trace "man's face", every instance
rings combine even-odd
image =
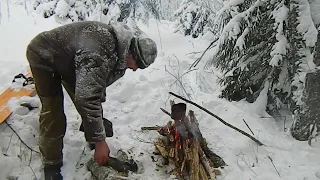
[[[133,56],[131,52],[129,52],[127,58],[127,68],[129,68],[133,70],[134,71],[135,71],[139,68],[138,67],[135,60],[134,60]]]

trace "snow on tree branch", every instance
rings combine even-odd
[[[298,7],[299,12],[299,16],[298,21],[299,19],[299,24],[297,28],[299,32],[299,33],[303,34],[303,38],[306,42],[306,46],[311,47],[313,47],[315,44],[317,40],[315,37],[317,37],[318,32],[312,19],[311,14],[310,5],[308,1],[306,0],[296,0],[296,1],[299,5],[299,9]]]
[[[214,66],[223,72],[224,76],[220,80],[223,89],[220,97],[236,101],[244,99],[253,103],[264,99],[260,110],[265,110],[272,115],[277,115],[282,108],[287,108],[297,116],[295,124],[299,124],[294,128],[293,135],[298,139],[305,139],[311,134],[308,129],[314,126],[314,122],[307,121],[318,113],[316,109],[312,108],[315,102],[307,98],[312,98],[311,90],[305,87],[312,82],[307,82],[307,77],[313,78],[319,76],[320,54],[319,20],[316,16],[320,11],[312,7],[320,4],[317,0],[274,0],[268,1],[258,0],[254,2],[245,0],[231,0],[218,14],[218,19],[223,22],[215,22],[223,29],[216,31],[220,34],[218,50],[208,62],[206,67]],[[318,127],[320,127],[320,121],[315,120]]]
[[[287,18],[289,10],[284,4],[284,0],[282,3],[280,3],[272,13],[273,17],[275,20],[275,28],[277,32],[276,37],[277,41],[273,47],[271,53],[269,54],[273,57],[272,58],[269,64],[272,66],[277,66],[279,65],[279,61],[283,61],[282,60],[283,55],[286,55],[286,49],[290,47],[289,46],[287,42],[287,40],[284,34],[284,25],[287,20]]]

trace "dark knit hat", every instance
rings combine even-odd
[[[152,39],[148,38],[133,38],[131,42],[131,50],[133,51],[133,55],[138,67],[141,69],[144,69],[151,65],[155,60],[157,56],[157,46],[155,42]]]

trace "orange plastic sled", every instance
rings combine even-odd
[[[11,87],[8,87],[0,96],[0,123],[4,122],[12,113],[9,107],[7,107],[7,103],[11,98],[16,97],[29,96],[33,96],[35,93],[35,89],[28,89],[22,88],[21,90],[17,91],[12,90]],[[30,72],[25,75],[27,77],[32,76],[31,72]]]

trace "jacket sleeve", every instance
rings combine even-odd
[[[106,137],[105,129],[104,129],[102,117],[102,107],[101,102],[103,98],[106,86],[106,80],[105,80],[108,75],[108,70],[104,62],[106,58],[101,56],[97,53],[93,52],[81,52],[79,56],[78,54],[75,59],[76,78],[75,93],[75,104],[82,118],[86,140],[89,142],[95,142],[100,140],[104,140]]]

